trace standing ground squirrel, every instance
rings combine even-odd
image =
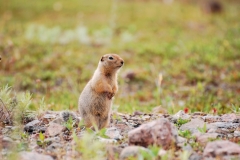
[[[109,123],[110,119],[110,115],[112,103],[112,98],[116,93],[118,89],[117,76],[118,71],[122,67],[124,62],[122,58],[119,56],[115,54],[107,54],[103,56],[102,57],[98,64],[98,66],[94,73],[93,77],[91,79],[87,84],[80,95],[79,100],[78,106],[80,114],[87,128],[95,125],[100,129],[104,128],[105,126],[106,128]]]

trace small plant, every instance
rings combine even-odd
[[[183,137],[188,139],[192,138],[191,132],[188,130],[182,130],[184,131],[179,130],[178,133],[179,135]]]
[[[41,131],[39,134],[39,137],[37,141],[37,145],[41,147],[46,147],[47,146],[47,142],[45,141],[45,137],[43,133]]]
[[[199,132],[200,131],[202,133],[206,133],[207,131],[207,126],[205,122],[204,125],[201,129],[200,127],[197,128]]]
[[[70,115],[68,121],[63,125],[70,131],[72,131],[73,127],[73,120],[72,115],[71,117]]]
[[[75,143],[76,144],[72,149],[77,151],[81,155],[81,159],[101,160],[105,160],[106,158],[106,154],[105,147],[106,147],[102,142],[98,141],[96,136],[93,132],[89,131],[91,132],[86,131],[81,138],[78,138],[75,133],[74,131],[73,134],[73,140]],[[89,146],[90,145],[92,146]]]
[[[184,119],[180,118],[176,121],[178,122],[176,123],[178,127],[179,127],[184,124],[190,121],[188,119]]]

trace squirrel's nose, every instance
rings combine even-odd
[[[124,63],[124,61],[121,61],[122,66]]]

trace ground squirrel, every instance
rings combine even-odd
[[[119,69],[123,66],[124,62],[122,58],[116,54],[107,54],[103,56],[102,56],[98,64],[98,66],[94,73],[93,77],[91,79],[87,84],[80,95],[79,100],[78,106],[80,114],[83,120],[86,127],[96,126],[99,130],[105,127],[109,124],[110,119],[110,115],[112,103],[112,98],[116,93],[118,89],[117,76]]]

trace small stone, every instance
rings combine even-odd
[[[212,122],[217,122],[221,120],[220,116],[216,116],[209,115],[205,116],[202,117],[205,122],[214,123]]]
[[[172,116],[174,118],[172,119],[177,119],[177,120],[181,118],[182,119],[186,120],[190,119],[191,116],[185,113],[184,111],[180,110],[180,111],[176,113],[176,114]]]
[[[34,132],[32,131],[36,130],[36,126],[41,122],[38,120],[34,120],[31,122],[27,123],[24,127],[24,131],[29,132]]]
[[[62,144],[54,142],[48,146],[47,149],[48,150],[51,152],[58,148],[62,148]]]
[[[120,155],[120,153],[121,153],[123,149],[121,147],[112,145],[107,145],[106,148],[107,157],[109,157],[106,159],[111,160],[115,160],[116,159],[116,155]]]
[[[195,152],[194,152],[190,155],[189,160],[202,160],[203,158],[203,156]]]
[[[211,123],[211,125],[216,127],[219,128],[234,129],[238,128],[239,126],[240,128],[240,123],[225,122],[214,122],[216,123]]]
[[[225,122],[232,122],[239,117],[235,116],[237,115],[233,113],[230,114],[225,114],[221,116],[222,121]]]
[[[191,119],[191,121],[187,123],[182,125],[180,128],[180,130],[188,130],[192,133],[196,132],[200,132],[198,130],[198,128],[203,128],[205,123],[204,122],[202,119],[197,118],[195,119]]]
[[[216,133],[225,134],[231,133],[230,132],[228,129],[224,128],[220,128],[216,130]]]
[[[233,138],[233,135],[231,134],[226,135],[229,137],[227,138]]]
[[[145,121],[150,119],[151,117],[148,115],[144,116],[141,118]]]
[[[240,146],[238,144],[225,140],[217,140],[219,141],[208,142],[208,143],[204,150],[203,155],[206,157],[217,157],[225,155],[240,155]]]
[[[139,115],[143,115],[144,113],[139,111],[135,111],[133,114],[134,116]]]
[[[234,136],[236,137],[240,137],[240,131],[234,131]]]
[[[161,156],[159,157],[166,155],[167,151],[163,149],[160,149],[158,152],[158,156]]]
[[[110,138],[113,139],[117,140],[121,140],[122,139],[122,135],[121,137],[120,132],[117,128],[113,127],[111,128],[109,128],[107,129],[105,134]]]
[[[47,132],[51,138],[52,137],[55,136],[61,133],[65,128],[65,127],[56,123],[50,123],[49,127],[47,128]]]
[[[211,128],[206,132],[209,133],[216,133],[217,129],[218,128]]]
[[[187,139],[180,136],[178,136],[177,141],[177,146],[182,147],[184,146],[187,141]]]
[[[24,152],[26,151],[18,153],[20,154],[20,159],[23,160],[34,160],[32,159],[37,160],[53,160],[53,158],[51,156],[47,155],[40,154],[36,152]]]
[[[130,131],[128,134],[129,145],[139,145],[145,147],[155,144],[164,148],[162,149],[168,149],[177,143],[177,131],[175,127],[172,123],[170,123],[168,119],[164,118],[162,118],[145,124],[143,124],[139,127]]]
[[[151,155],[151,151],[148,149],[143,147],[137,146],[127,146],[129,147],[125,147],[122,151],[120,155],[120,160],[127,160],[127,159],[132,157],[136,157],[143,152],[147,152],[148,154],[150,153]]]
[[[113,139],[109,139],[100,137],[98,135],[98,139],[101,143],[102,142],[109,144],[112,144],[117,143],[117,140]]]
[[[42,117],[45,119],[52,119],[56,118],[56,115],[54,114],[46,114]]]
[[[204,146],[210,141],[217,138],[219,134],[215,133],[203,133],[205,134],[200,134],[200,135],[196,137],[197,141],[198,142],[202,145]]]
[[[49,137],[51,138],[47,138],[43,141],[48,142],[52,142],[50,143],[56,142],[60,142],[61,141],[60,137]]]
[[[7,137],[2,137],[4,138],[0,138],[0,139],[2,142],[1,141],[2,145],[3,148],[8,148],[8,149],[12,147],[14,144],[15,143],[11,138]]]
[[[203,116],[208,115],[206,113],[202,112],[195,112],[194,111],[193,116],[199,115],[197,116]]]
[[[64,122],[63,118],[59,117],[60,118],[57,118],[50,122],[52,123],[56,123],[61,125],[65,123]]]

